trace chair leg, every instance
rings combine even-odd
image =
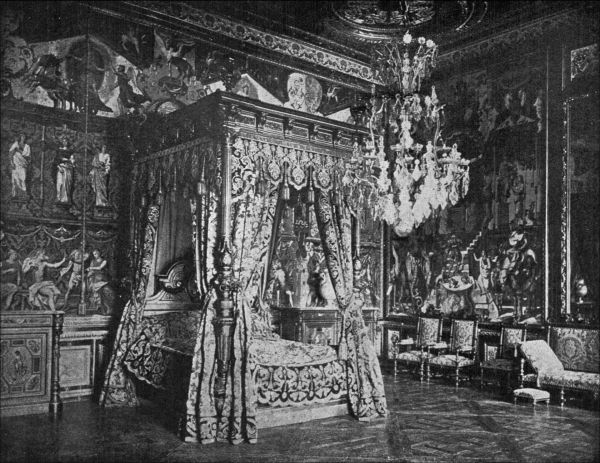
[[[564,407],[565,401],[564,391],[564,387],[561,387],[560,393],[561,407],[562,408]]]
[[[483,389],[484,379],[484,370],[482,366],[480,369],[480,389]]]
[[[397,359],[395,356],[394,361],[394,378],[396,378],[397,374]]]
[[[430,381],[431,375],[431,369],[429,361],[427,363],[427,383],[431,382]]]
[[[455,370],[455,388],[458,389],[459,387],[459,367],[457,366]]]
[[[425,361],[421,360],[420,365],[420,381],[423,382],[424,376],[424,362]]]

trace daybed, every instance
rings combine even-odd
[[[535,383],[537,387],[560,388],[561,407],[565,402],[565,391],[582,391],[592,393],[595,401],[597,401],[600,391],[599,358],[599,333],[597,329],[584,327],[549,326],[547,334],[547,342],[543,340],[526,341],[518,346],[523,357],[521,372],[521,386],[525,383]],[[533,373],[525,374],[527,365],[533,369]]]

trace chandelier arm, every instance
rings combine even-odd
[[[436,128],[434,133],[433,146],[436,147],[437,147],[437,143],[441,135],[441,127],[439,115],[436,119]]]

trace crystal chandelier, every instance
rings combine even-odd
[[[372,186],[377,192],[375,216],[390,225],[399,236],[406,236],[425,221],[450,205],[454,205],[468,192],[470,160],[463,159],[457,145],[447,147],[441,137],[443,110],[433,86],[428,94],[421,94],[421,83],[428,79],[435,64],[437,44],[422,37],[415,39],[407,32],[402,39],[386,43],[381,50],[376,50],[373,65],[375,74],[385,86],[386,91],[378,95],[374,86],[368,107],[370,138],[366,145],[366,159],[370,159],[372,167],[378,167],[378,175]]]
[[[375,50],[375,57],[373,66],[376,77],[392,92],[407,95],[420,91],[421,82],[428,77],[436,64],[437,46],[432,40],[428,40],[423,37],[415,39],[407,32],[400,41],[396,39],[385,43],[382,50]]]

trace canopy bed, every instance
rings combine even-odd
[[[355,167],[366,130],[342,123],[219,91],[190,106],[167,115],[154,125],[148,121],[141,130],[143,146],[134,139],[138,151],[131,179],[131,228],[132,294],[120,321],[101,396],[103,406],[137,404],[134,378],[158,388],[175,389],[186,398],[180,431],[185,441],[257,442],[257,411],[262,407],[291,407],[329,403],[345,399],[350,413],[361,421],[386,414],[386,403],[378,360],[361,312],[364,302],[359,255],[359,220],[355,211],[355,196],[361,193]],[[272,331],[270,309],[264,297],[274,246],[274,236],[291,189],[306,191],[307,201],[314,203],[320,237],[342,321],[336,345],[313,345],[282,339]]]

